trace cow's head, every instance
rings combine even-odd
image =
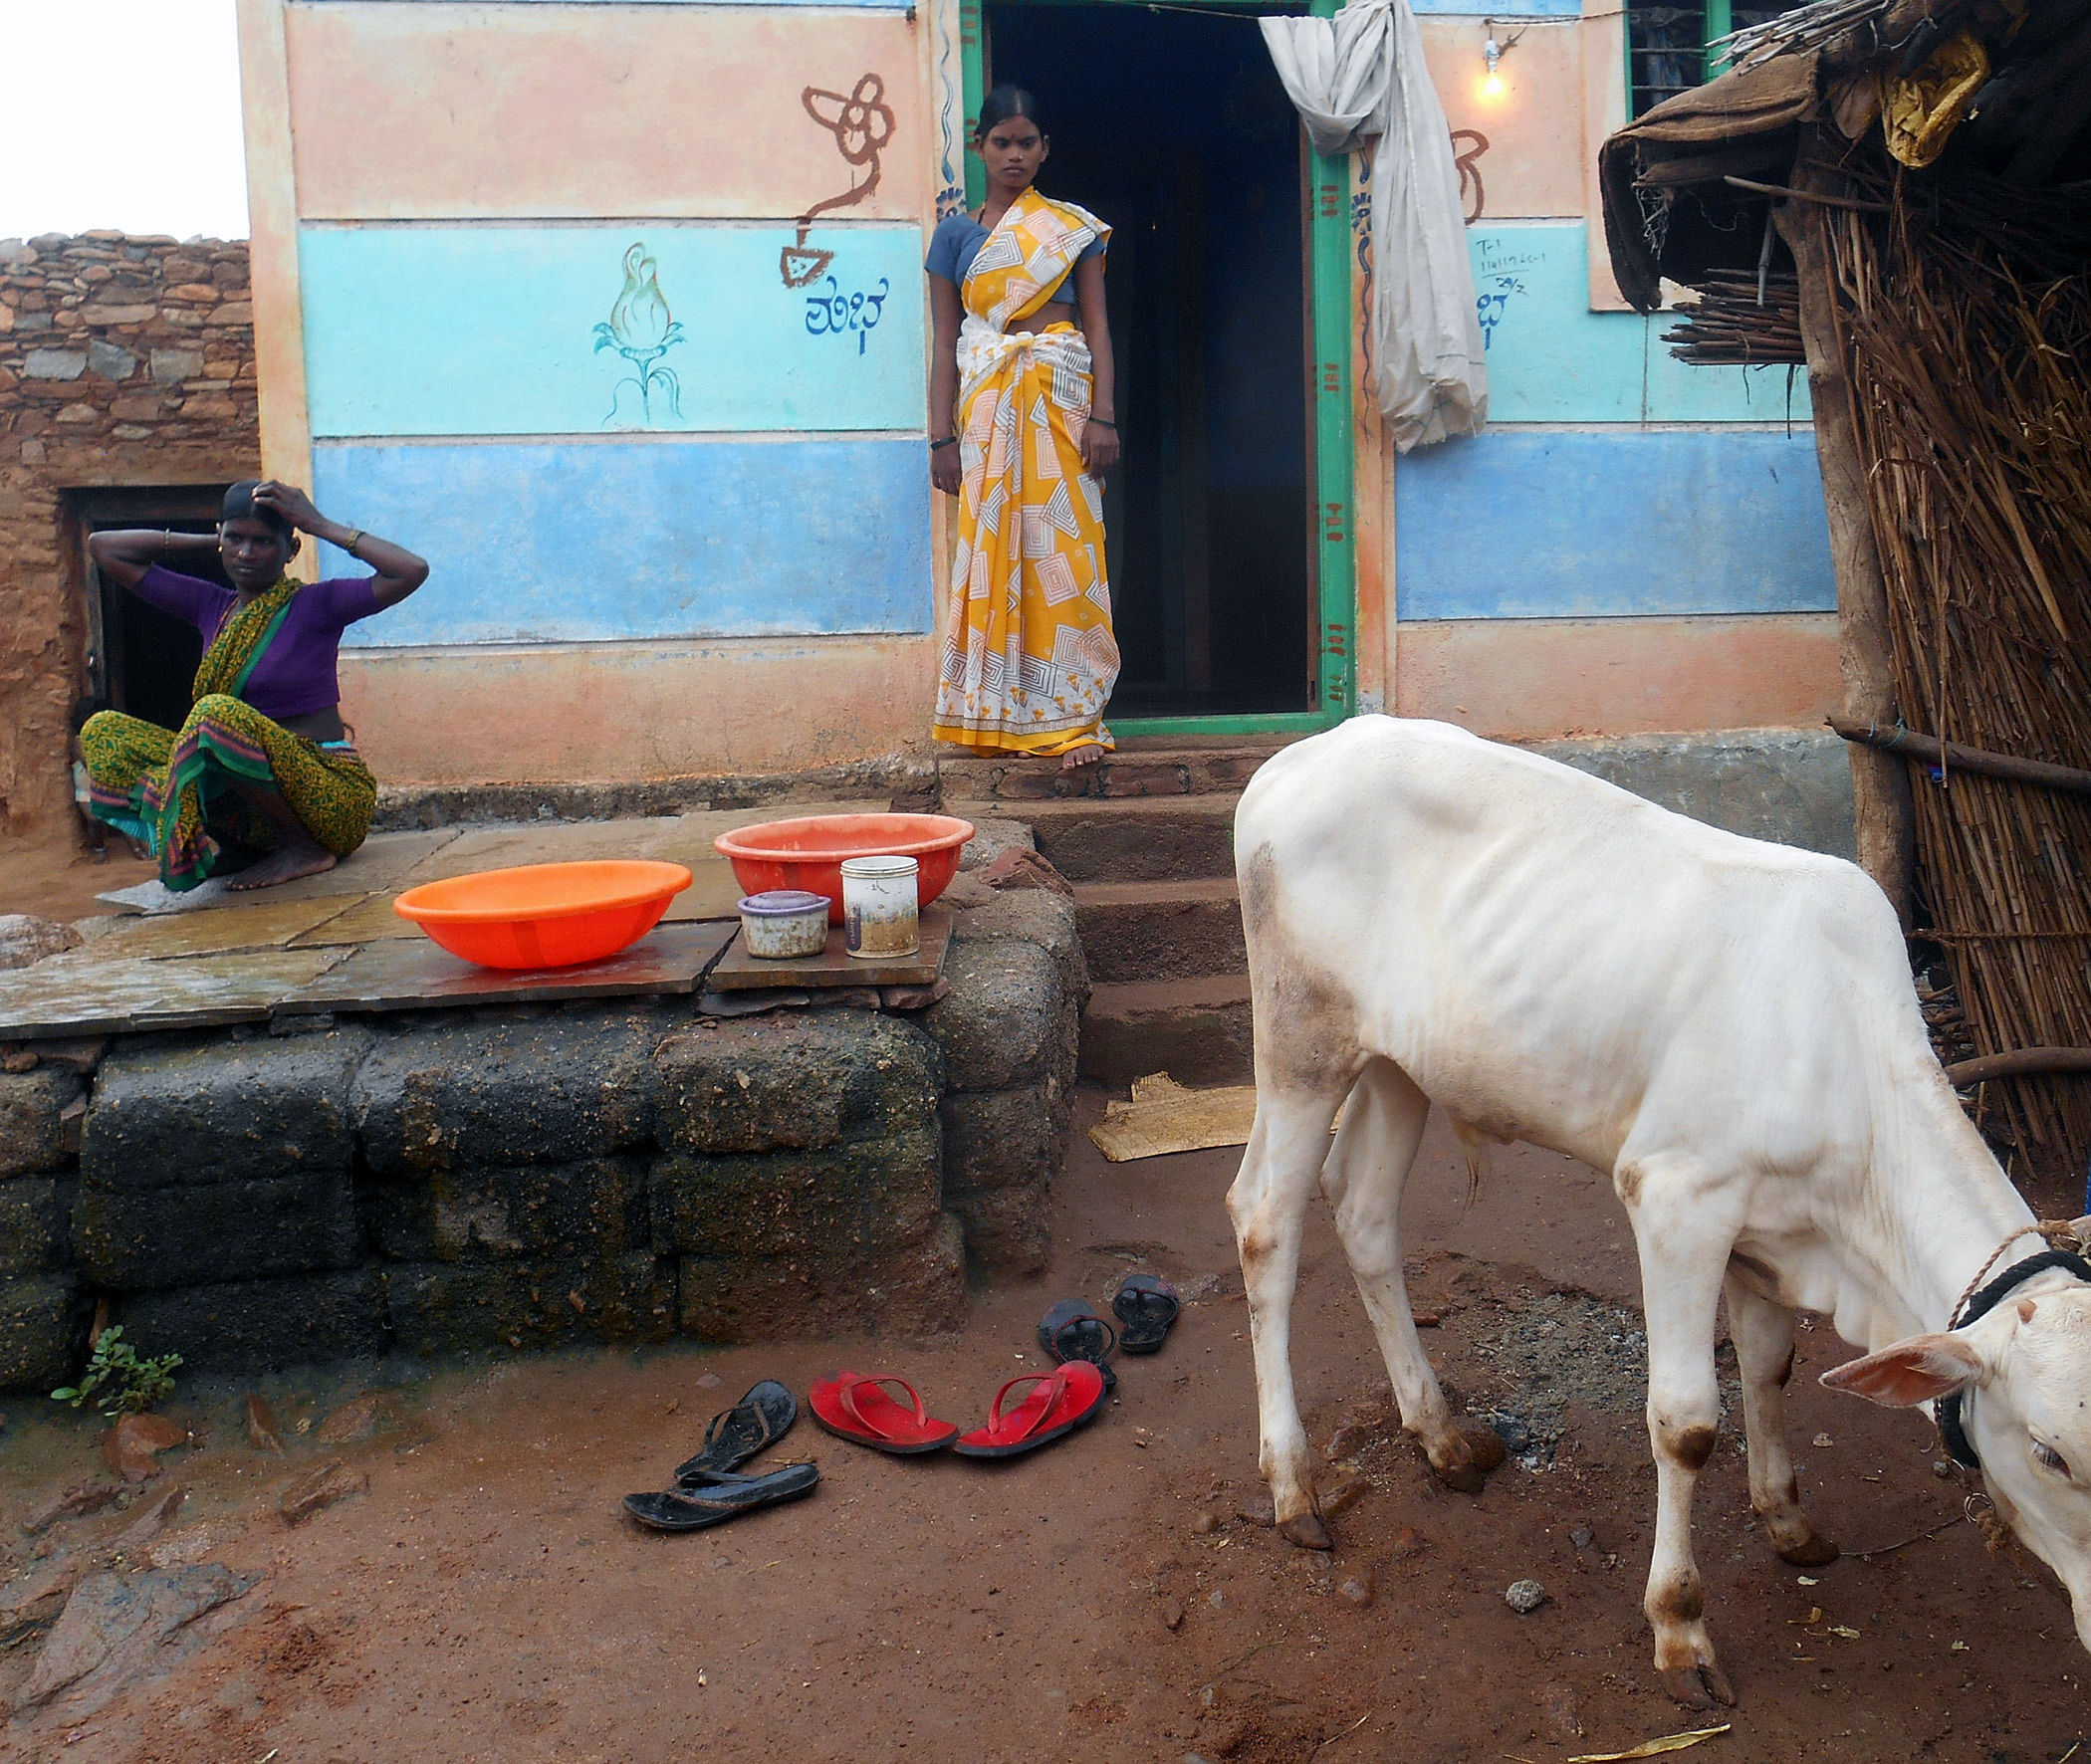
[[[1957,1331],[1916,1336],[1821,1375],[1823,1385],[1890,1407],[1907,1407],[1963,1393],[1963,1424],[1998,1512],[2027,1547],[2053,1569],[2070,1595],[2080,1642],[2091,1651],[2091,1288],[2048,1276]]]

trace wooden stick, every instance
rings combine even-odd
[[[2091,1072],[2091,1048],[2041,1046],[2024,1048],[1962,1061],[1945,1068],[1947,1079],[1957,1089],[1996,1079],[2034,1074]]]
[[[1724,177],[1725,184],[1749,192],[1814,203],[1859,212],[1890,213],[1889,205],[1817,191],[1755,181],[1731,174]]]
[[[1943,743],[1933,737],[1901,728],[1881,729],[1832,714],[1826,722],[1842,739],[1910,757],[1924,764],[2008,779],[2074,794],[2091,795],[2091,772],[1999,754],[1955,743]]]

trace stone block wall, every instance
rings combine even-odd
[[[216,484],[254,476],[260,467],[247,244],[97,233],[0,241],[0,836],[71,837],[70,713],[86,683],[84,561],[67,520],[66,493],[93,489]]]
[[[947,995],[919,1012],[885,1012],[853,1003],[718,1019],[687,998],[348,1019],[283,1037],[252,1029],[122,1038],[83,1075],[50,1059],[0,1079],[0,1388],[48,1389],[73,1371],[98,1297],[141,1352],[180,1351],[191,1370],[245,1371],[397,1351],[424,1355],[688,1336],[717,1343],[876,1330],[916,1336],[955,1326],[964,1305],[966,1263],[1020,1273],[1043,1265],[1086,983],[1068,901],[1027,892],[958,914]]]

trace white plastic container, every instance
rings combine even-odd
[[[768,891],[744,898],[739,903],[744,948],[751,957],[776,960],[818,956],[825,948],[830,903],[825,895],[802,891]]]
[[[912,856],[881,856],[850,858],[841,863],[845,949],[850,956],[867,960],[886,960],[915,954],[919,948],[918,901],[918,861]]]

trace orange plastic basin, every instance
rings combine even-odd
[[[628,947],[656,926],[675,894],[691,885],[691,871],[678,863],[633,860],[554,863],[480,872],[423,884],[398,896],[393,908],[446,950],[481,966],[502,969],[561,968],[600,959]]]
[[[830,924],[842,924],[840,864],[848,858],[879,855],[912,856],[918,861],[918,905],[928,905],[947,887],[957,868],[961,848],[976,833],[973,824],[955,817],[928,814],[888,813],[815,816],[762,823],[717,836],[715,847],[730,859],[737,880],[747,894],[795,888],[827,896]]]

